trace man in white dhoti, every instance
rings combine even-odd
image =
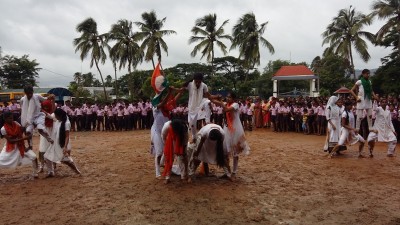
[[[207,85],[203,82],[203,74],[201,73],[195,73],[192,81],[185,83],[184,88],[189,91],[188,109],[189,107],[188,117],[189,129],[193,138],[196,135],[197,131],[197,123],[199,111],[201,110],[203,98],[205,97],[211,100],[219,98],[221,96],[214,96],[209,93]]]
[[[387,99],[382,99],[379,106],[380,107],[376,106],[372,109],[376,112],[376,117],[374,125],[370,131],[368,138],[368,146],[370,154],[370,157],[373,157],[373,151],[376,141],[388,143],[388,147],[387,154],[388,157],[393,157],[395,150],[397,142],[396,133],[393,125],[390,110],[386,109],[387,103]]]
[[[24,89],[25,96],[21,98],[20,102],[21,106],[21,125],[25,128],[25,132],[27,136],[32,135],[34,127],[36,127],[41,135],[46,138],[47,142],[53,143],[53,141],[50,137],[45,128],[45,113],[41,111],[41,102],[45,101],[45,98],[38,94],[33,94],[33,86],[26,86]],[[28,141],[28,148],[32,150],[32,137]]]
[[[350,92],[357,101],[356,112],[356,129],[359,131],[364,109],[366,111],[367,115],[368,128],[371,129],[372,123],[372,99],[375,99],[375,95],[372,89],[372,85],[370,80],[369,79],[370,72],[368,69],[364,69],[361,75],[360,80],[358,80],[350,91]],[[355,94],[357,91],[357,95]]]

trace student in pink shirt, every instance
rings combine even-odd
[[[97,131],[101,131],[99,130],[105,131],[104,120],[105,111],[103,107],[104,106],[100,106],[99,110],[98,108],[96,113],[97,115]]]

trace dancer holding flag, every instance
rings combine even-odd
[[[174,88],[168,86],[168,81],[162,74],[160,70],[160,65],[159,63],[153,73],[152,77],[151,84],[154,90],[158,94],[152,99],[153,109],[153,113],[154,121],[151,128],[151,147],[152,153],[155,157],[155,165],[156,179],[161,177],[160,167],[160,163],[164,148],[164,144],[161,136],[161,132],[164,125],[171,117],[171,112],[176,106],[176,102],[181,95],[181,91],[174,97],[172,93]],[[168,93],[164,94],[166,90]]]

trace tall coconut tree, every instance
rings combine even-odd
[[[143,22],[134,22],[139,27],[141,31],[136,33],[134,37],[137,37],[139,41],[143,41],[141,45],[141,48],[145,53],[144,57],[145,61],[152,61],[153,67],[155,69],[154,56],[155,54],[161,63],[161,50],[165,51],[168,56],[168,47],[166,43],[163,38],[165,35],[176,34],[176,32],[172,30],[162,30],[163,27],[166,20],[166,16],[162,20],[157,19],[157,16],[154,10],[150,12],[146,12],[141,15]]]
[[[329,44],[329,47],[325,51],[325,55],[334,53],[343,57],[349,62],[352,75],[355,80],[355,69],[353,55],[353,47],[365,63],[370,59],[370,55],[368,52],[368,47],[366,41],[362,38],[365,38],[373,43],[376,37],[371,33],[363,30],[364,27],[371,24],[372,20],[372,15],[366,15],[360,12],[356,12],[354,7],[350,6],[349,8],[340,10],[337,16],[333,18],[333,21],[327,26],[326,31],[322,33],[323,39],[322,45]]]
[[[97,28],[97,24],[95,20],[91,18],[87,18],[82,22],[78,24],[76,28],[77,32],[81,33],[80,37],[74,39],[73,44],[75,47],[75,52],[80,52],[80,57],[82,61],[90,54],[90,69],[95,65],[100,75],[104,92],[105,101],[107,98],[107,94],[104,81],[103,76],[99,67],[99,63],[104,64],[107,57],[104,48],[106,48],[107,44],[105,41],[105,35],[99,35]]]
[[[234,26],[232,33],[233,39],[232,44],[230,49],[238,48],[239,52],[239,58],[243,60],[245,69],[246,67],[248,75],[250,69],[254,68],[256,65],[260,65],[260,44],[268,49],[270,53],[274,53],[275,51],[273,46],[268,40],[263,37],[268,22],[265,22],[259,25],[256,20],[254,13],[247,13],[242,16]]]
[[[396,48],[398,52],[399,55],[400,53],[400,1],[398,0],[378,0],[373,2],[372,7],[373,12],[372,13],[373,16],[377,16],[380,19],[387,19],[387,21],[379,30],[376,35],[376,39],[378,43],[382,41],[384,37],[390,33],[394,30],[396,30],[398,35],[397,45]]]
[[[202,53],[201,59],[207,55],[207,61],[211,63],[213,74],[215,70],[213,65],[215,53],[214,46],[215,43],[223,53],[225,56],[227,53],[227,46],[219,39],[226,39],[232,42],[232,36],[224,34],[224,27],[230,20],[225,20],[220,27],[217,27],[217,14],[209,14],[200,18],[195,21],[195,25],[192,29],[193,36],[191,36],[189,40],[189,44],[197,42],[201,42],[196,45],[191,53],[191,57],[195,57],[200,50]]]
[[[75,73],[73,79],[74,77],[74,80],[79,87],[82,83],[82,80],[83,78],[81,73],[79,72],[77,72]]]
[[[132,22],[127,20],[123,19],[117,22],[117,23],[112,25],[111,29],[107,36],[107,41],[115,41],[115,44],[111,47],[110,52],[110,56],[115,66],[118,61],[119,63],[119,67],[120,71],[123,67],[127,67],[129,75],[132,71],[141,61],[142,63],[143,54],[137,42],[137,39],[135,39],[132,27]],[[115,78],[117,81],[116,74],[116,70],[115,73]]]

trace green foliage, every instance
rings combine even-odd
[[[108,46],[105,40],[107,35],[99,35],[97,28],[97,24],[95,20],[91,18],[88,18],[76,26],[76,31],[82,34],[80,37],[74,39],[73,44],[75,47],[75,52],[80,52],[80,59],[83,60],[90,54],[90,67],[95,65],[100,75],[103,86],[104,94],[105,98],[107,98],[107,95],[105,87],[104,79],[98,64],[101,62],[103,64],[105,63],[107,56],[104,49],[109,47]]]
[[[270,53],[274,53],[275,51],[271,43],[262,36],[264,33],[268,22],[265,22],[259,25],[255,17],[254,13],[247,13],[242,16],[233,27],[232,34],[233,38],[231,48],[232,49],[239,48],[239,58],[243,59],[245,68],[250,69],[255,68],[253,67],[260,64],[260,44],[268,49]]]
[[[1,85],[8,88],[13,89],[20,89],[27,85],[37,86],[36,80],[39,76],[38,75],[38,71],[42,68],[38,68],[39,64],[34,60],[30,60],[28,54],[21,57],[5,55],[7,56],[0,58],[0,71]]]
[[[320,91],[320,96],[323,97],[327,97],[332,95],[330,91],[324,88],[320,88],[320,89],[319,93]]]
[[[353,83],[349,76],[348,67],[345,62],[344,58],[340,56],[331,54],[323,57],[322,59],[316,60],[313,61],[313,70],[315,74],[319,75],[320,79],[320,89],[325,90],[330,93],[334,93],[338,89],[343,86],[350,89],[353,85]]]
[[[192,43],[198,42],[191,53],[191,57],[195,57],[200,50],[201,52],[201,60],[205,55],[208,62],[214,63],[215,52],[214,48],[215,44],[216,44],[225,56],[227,53],[227,48],[225,44],[220,39],[226,39],[230,41],[233,40],[231,36],[225,34],[223,26],[227,24],[229,20],[225,20],[219,28],[217,28],[217,14],[209,14],[205,16],[196,20],[195,25],[190,32],[194,35],[190,37],[189,41],[190,45]]]
[[[360,12],[356,12],[355,9],[350,6],[349,9],[343,9],[339,11],[337,16],[333,20],[327,27],[325,32],[321,35],[324,37],[322,44],[329,44],[329,47],[325,50],[324,55],[328,55],[333,54],[342,56],[346,61],[350,63],[350,67],[355,79],[354,67],[353,58],[353,48],[359,55],[364,62],[366,62],[370,59],[370,55],[368,52],[368,47],[366,41],[362,38],[364,38],[373,43],[375,42],[375,37],[372,33],[361,30],[366,26],[371,24],[372,20],[372,15],[366,15]]]
[[[226,56],[228,57],[216,58],[215,57],[214,62],[216,70],[216,75],[214,76],[221,76],[224,78],[225,86],[226,89],[231,89],[236,90],[237,88],[237,83],[245,80],[246,75],[245,71],[243,67],[243,61],[239,59],[232,56]]]
[[[397,58],[392,60],[378,68],[378,69],[375,74],[375,76],[372,76],[371,79],[373,85],[373,89],[375,93],[384,94],[393,93],[400,94],[400,62],[399,58]]]
[[[142,30],[138,32],[134,35],[135,40],[142,41],[141,46],[140,45],[141,51],[145,51],[144,56],[145,61],[152,61],[153,65],[153,69],[155,67],[153,58],[155,54],[158,58],[158,62],[161,62],[161,54],[162,50],[168,54],[168,47],[166,43],[162,37],[172,34],[176,34],[176,32],[172,30],[162,30],[163,27],[166,20],[166,17],[160,20],[158,19],[155,10],[150,12],[145,12],[141,15],[142,19],[142,22],[133,22]]]

